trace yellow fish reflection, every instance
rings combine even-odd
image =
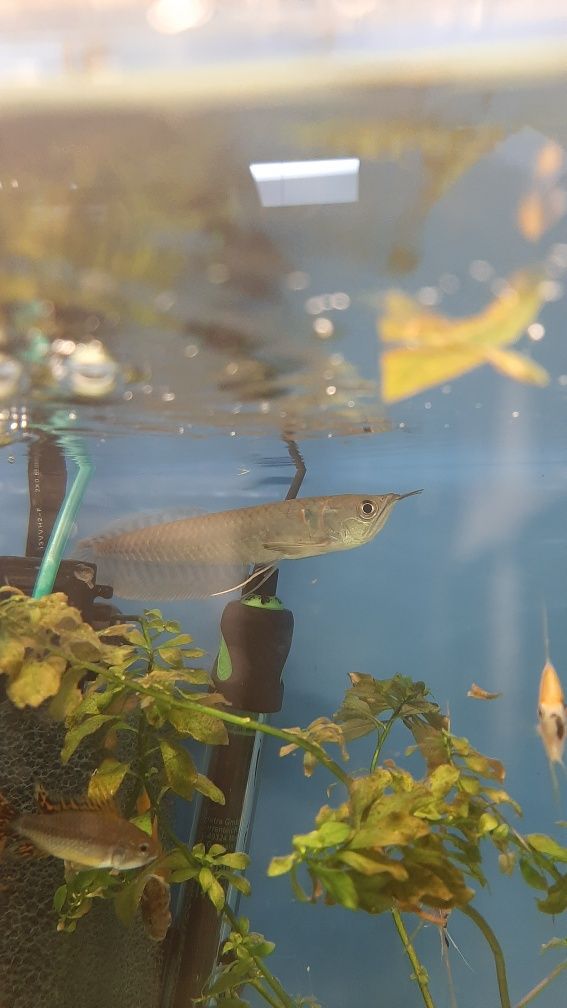
[[[511,277],[503,291],[480,313],[460,319],[450,318],[432,312],[400,291],[391,291],[386,297],[384,314],[379,325],[380,338],[384,344],[399,344],[398,348],[384,350],[381,357],[382,397],[385,402],[395,402],[460,376],[486,363],[513,379],[542,386],[548,383],[550,377],[544,368],[521,354],[504,348],[518,341],[527,327],[538,315],[542,305],[541,276],[530,271],[523,271]]]
[[[547,140],[537,153],[534,166],[532,187],[520,200],[517,211],[517,222],[518,228],[523,237],[532,242],[536,242],[563,217],[567,209],[567,193],[557,185],[565,166],[565,153],[563,148],[553,140]]]

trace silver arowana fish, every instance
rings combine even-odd
[[[112,806],[96,807],[88,802],[76,804],[72,802],[51,803],[42,789],[36,788],[38,812],[18,815],[0,795],[0,835],[21,837],[27,842],[18,844],[19,853],[24,856],[50,855],[80,867],[109,868],[128,870],[145,865],[157,858],[160,852],[158,843],[132,823],[120,816]]]
[[[82,558],[97,562],[97,579],[113,585],[116,593],[124,598],[160,600],[183,598],[202,598],[232,590],[246,584],[247,570],[251,565],[263,565],[266,570],[282,560],[304,558],[356,547],[368,542],[384,527],[395,502],[422,491],[417,490],[406,494],[360,495],[349,494],[326,497],[301,498],[166,521],[142,516],[135,523],[121,522],[98,535],[79,544]]]

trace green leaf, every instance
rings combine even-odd
[[[92,774],[88,787],[88,797],[96,801],[108,801],[113,798],[130,768],[130,764],[120,762],[114,758],[106,758]]]
[[[250,936],[256,938],[256,939],[251,947],[252,954],[259,957],[264,958],[272,954],[276,948],[275,943],[267,940],[260,935]]]
[[[103,726],[110,726],[111,723],[115,723],[120,719],[115,715],[109,715],[97,714],[90,717],[79,725],[69,730],[66,735],[64,744],[61,754],[61,759],[64,764],[67,763],[82,741],[87,737],[95,733]]]
[[[460,774],[457,768],[449,764],[443,764],[436,767],[431,773],[428,778],[431,791],[435,798],[445,797],[456,784],[459,780]]]
[[[153,832],[153,825],[150,811],[147,811],[142,814],[134,817],[129,820],[129,821],[147,834],[151,836]]]
[[[309,902],[310,898],[301,885],[297,876],[297,866],[293,864],[290,874],[290,880],[294,897],[300,902]]]
[[[536,870],[529,860],[522,857],[519,862],[520,871],[526,883],[535,888],[545,891],[548,889],[548,884],[547,880],[543,874]]]
[[[244,895],[250,895],[251,889],[251,884],[247,879],[232,872],[227,872],[224,877],[227,882]]]
[[[210,869],[205,867],[200,870],[198,877],[199,884],[219,913],[223,908],[225,903],[225,895],[223,887],[214,876]]]
[[[168,719],[173,726],[180,734],[189,735],[198,741],[211,745],[228,744],[228,733],[223,722],[211,715],[203,713],[196,707],[189,707],[185,710],[173,709],[168,713]]]
[[[333,846],[345,842],[351,833],[351,828],[347,823],[329,821],[324,823],[318,828],[317,832],[319,839],[319,846],[323,847],[328,846]]]
[[[497,828],[492,832],[492,838],[499,841],[507,839],[510,833],[510,828],[507,823],[501,822]]]
[[[267,870],[267,875],[271,877],[276,877],[284,874],[290,871],[296,862],[296,854],[290,854],[283,856],[274,856],[271,860]]]
[[[127,639],[129,643],[146,651],[149,651],[150,649],[144,636],[142,632],[137,629],[131,629],[127,634]]]
[[[357,909],[359,904],[358,896],[355,885],[350,875],[341,869],[326,868],[319,864],[314,867],[310,867],[310,873],[312,877],[319,880],[324,887],[328,895],[333,901],[353,910]]]
[[[389,874],[394,878],[404,882],[408,877],[408,872],[401,862],[383,855],[378,854],[371,856],[348,850],[338,852],[337,859],[364,875],[369,876],[385,873]]]
[[[70,717],[77,709],[83,698],[82,693],[78,686],[79,681],[84,677],[84,669],[74,667],[69,669],[63,674],[59,688],[57,692],[53,698],[49,707],[49,714],[52,719],[59,721],[63,721]]]
[[[167,642],[167,647],[173,647],[178,648],[182,645],[185,645],[191,643],[193,639],[189,634],[181,633],[171,638]],[[166,631],[168,628],[166,624]]]
[[[52,655],[40,660],[29,659],[23,662],[19,670],[10,680],[7,689],[8,697],[17,708],[22,709],[27,706],[35,708],[39,706],[47,699],[55,695],[58,691],[63,673],[66,667],[66,662],[64,658]]]
[[[66,884],[59,886],[55,892],[53,898],[53,906],[54,910],[58,913],[60,912],[65,902],[67,896],[68,888]]]
[[[135,629],[132,623],[124,623],[120,624],[115,624],[97,631],[99,638],[112,637],[125,637]]]
[[[198,880],[200,885],[204,892],[207,892],[211,885],[214,880],[214,875],[210,868],[206,867],[202,867],[199,871]]]
[[[537,902],[538,907],[542,912],[554,915],[564,912],[567,907],[567,875],[564,875],[550,887],[546,898]]]
[[[240,852],[230,852],[216,858],[216,863],[235,870],[244,870],[249,866],[250,860],[249,856],[247,854]],[[212,852],[212,848],[209,849],[209,856]]]
[[[481,790],[481,783],[477,778],[462,774],[460,777],[460,786],[466,793],[474,796],[478,795]]]
[[[159,744],[164,766],[165,777],[168,785],[174,792],[189,800],[193,797],[195,783],[197,779],[197,771],[191,756],[182,746],[167,739],[159,738]]]
[[[148,876],[147,870],[141,873],[130,883],[124,886],[114,898],[114,905],[116,914],[118,918],[124,926],[128,927],[132,924],[146,884]]]
[[[497,828],[501,821],[496,816],[489,812],[485,812],[480,816],[478,825],[480,833],[483,834],[491,832]]]
[[[205,776],[199,773],[197,773],[194,783],[194,789],[204,795],[212,801],[221,805],[225,805],[225,798],[223,792],[211,781]]]
[[[561,845],[551,838],[543,834],[528,834],[525,838],[531,847],[537,851],[550,857],[555,861],[563,862],[567,862],[567,848]]]
[[[158,648],[157,653],[163,661],[170,665],[181,664],[182,660],[182,654],[180,649],[173,647],[168,644]]]
[[[213,997],[226,991],[231,990],[241,984],[250,971],[250,964],[249,960],[244,960],[231,963],[229,969],[222,975],[210,986],[206,987],[206,992],[209,997]],[[222,1007],[223,1000],[219,1003]]]
[[[192,867],[187,866],[186,868],[180,868],[171,872],[171,881],[175,883],[181,883],[198,877],[200,869],[196,866]]]

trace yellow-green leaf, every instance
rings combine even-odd
[[[228,852],[216,858],[216,863],[234,870],[243,870],[247,868],[250,862],[250,859],[248,855],[242,852]],[[213,848],[210,848],[208,852],[211,856]]]
[[[525,838],[531,847],[539,852],[549,856],[556,861],[567,862],[567,848],[561,845],[548,836],[541,834],[528,834]]]
[[[187,710],[173,709],[168,714],[168,720],[179,733],[189,735],[198,741],[213,745],[228,744],[228,736],[226,728],[223,722],[211,715],[202,712],[197,708],[188,707]]]
[[[356,887],[350,875],[342,869],[335,869],[323,867],[322,865],[317,865],[316,871],[313,872],[313,876],[321,882],[333,902],[339,903],[349,909],[357,909],[359,904],[359,900]]]
[[[79,725],[69,730],[66,735],[64,745],[61,752],[61,757],[63,764],[67,763],[75,751],[83,740],[90,735],[98,731],[102,727],[106,725],[106,727],[120,719],[114,715],[95,714],[84,721]]]
[[[10,681],[7,689],[7,693],[11,701],[20,709],[26,706],[37,707],[47,699],[53,696],[57,693],[66,664],[65,659],[58,656],[50,656],[40,661],[32,659],[24,662],[19,670]]]
[[[151,836],[153,832],[153,826],[150,812],[147,811],[142,814],[134,817],[129,820],[131,822],[145,833]]]
[[[22,642],[12,637],[6,637],[0,641],[0,674],[14,675],[20,667],[24,659],[25,653],[25,648]]]
[[[428,780],[431,791],[435,798],[443,797],[455,786],[459,779],[460,774],[457,768],[449,764],[442,764],[434,769],[429,776]]]
[[[151,869],[144,869],[134,880],[123,887],[119,892],[114,899],[114,905],[116,914],[118,918],[124,926],[128,927],[132,924],[148,878],[151,873]]]
[[[123,763],[113,758],[106,758],[92,774],[88,787],[88,797],[96,801],[108,801],[114,797],[130,767],[129,763]]]
[[[223,887],[217,880],[209,868],[204,867],[199,871],[198,880],[201,887],[218,911],[222,910],[225,902],[225,895]]]
[[[58,913],[60,912],[65,902],[67,896],[68,888],[66,884],[62,884],[55,892],[53,898],[53,906],[54,910]]]
[[[293,854],[283,856],[276,856],[272,858],[268,867],[267,872],[268,876],[273,877],[285,874],[290,871],[294,864],[297,856]]]
[[[62,721],[70,717],[76,710],[84,697],[78,686],[79,682],[84,675],[84,671],[80,668],[69,668],[64,673],[58,690],[53,698],[49,707],[49,714],[55,720]]]
[[[545,891],[548,889],[548,883],[544,875],[535,868],[527,858],[521,858],[519,863],[521,873],[527,884],[535,888]]]
[[[479,831],[483,834],[491,832],[497,828],[500,822],[500,821],[496,816],[489,812],[484,812],[479,819]]]
[[[225,797],[222,791],[207,777],[199,773],[197,773],[194,783],[195,789],[212,801],[221,805],[225,805]]]
[[[174,792],[187,799],[192,799],[194,791],[194,786],[197,779],[197,770],[190,754],[182,746],[167,739],[159,738],[159,744],[163,761],[166,781],[168,785]]]
[[[370,876],[385,873],[392,875],[396,880],[405,881],[408,877],[408,873],[401,862],[388,858],[384,855],[377,854],[372,856],[347,849],[339,852],[337,856],[338,860],[342,861],[350,867],[364,875]]]
[[[385,302],[385,311],[380,326],[381,340],[388,344],[398,344],[398,348],[384,351],[381,362],[383,400],[388,403],[397,401],[464,374],[485,363],[489,363],[514,379],[541,385],[546,383],[549,377],[544,369],[519,355],[502,349],[516,342],[539,311],[542,302],[541,277],[531,271],[523,271],[511,278],[509,288],[500,294],[481,312],[464,318],[451,318],[431,312],[399,291],[390,291]]]

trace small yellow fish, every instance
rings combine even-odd
[[[567,193],[557,185],[564,168],[565,156],[563,148],[554,141],[546,141],[535,158],[532,188],[522,198],[518,206],[517,215],[518,228],[523,237],[532,242],[538,242],[545,232],[555,225],[564,216],[567,209]]]
[[[502,696],[502,692],[491,692],[486,690],[474,683],[473,683],[467,693],[467,697],[489,701],[494,700]]]
[[[42,788],[38,787],[36,793],[38,812],[18,815],[0,794],[0,835],[9,833],[25,839],[18,846],[19,853],[25,856],[53,856],[76,866],[128,870],[145,865],[159,857],[160,849],[156,841],[133,824],[120,816],[113,805],[66,801],[51,803]]]
[[[547,623],[547,614],[544,609],[545,662],[541,673],[538,704],[538,731],[541,737],[553,774],[553,764],[558,763],[563,764],[563,754],[566,738],[567,717],[563,689],[558,675],[555,668],[550,659]],[[554,788],[557,780],[553,776]]]

